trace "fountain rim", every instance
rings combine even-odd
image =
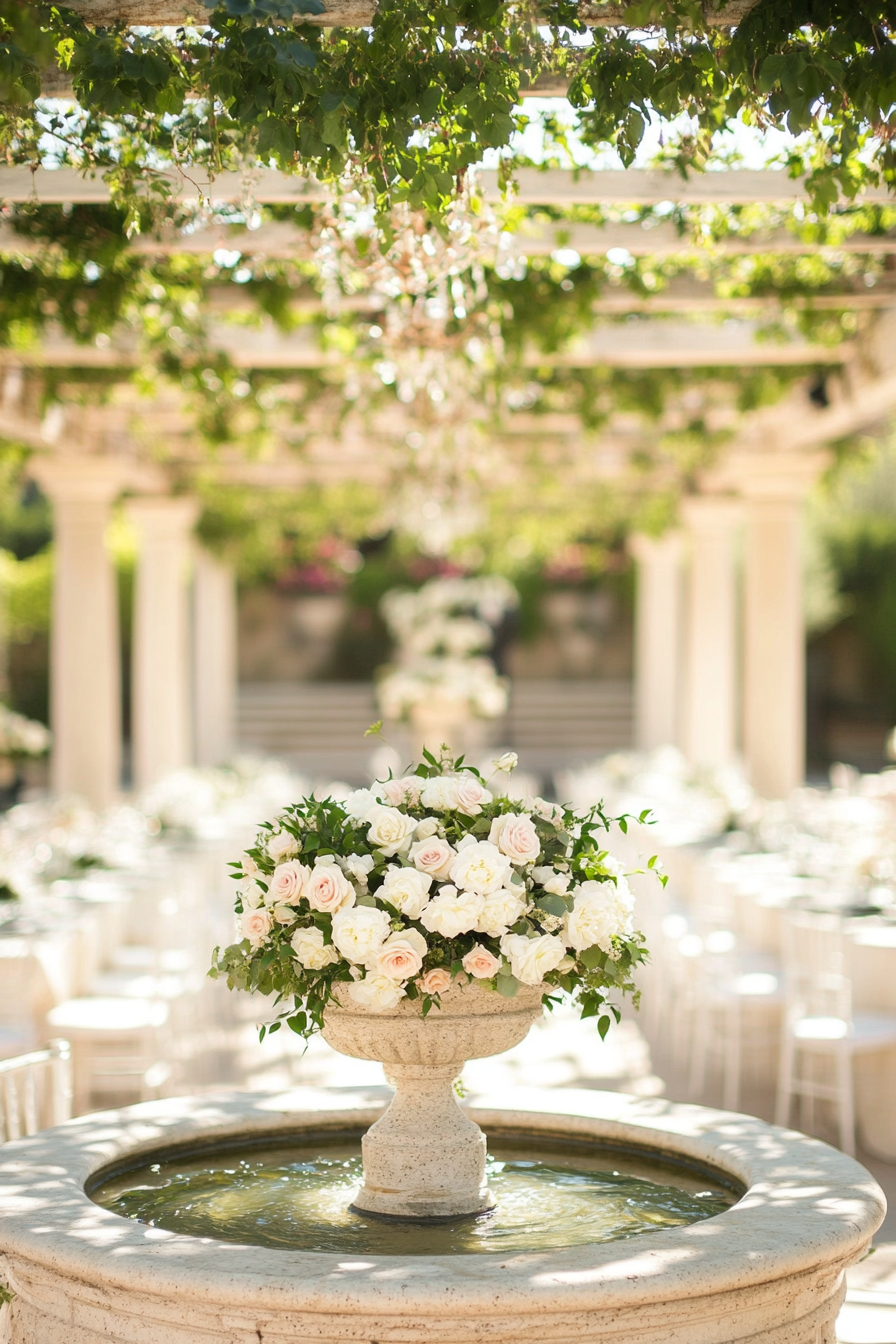
[[[520,1091],[470,1099],[470,1114],[481,1126],[521,1135],[599,1140],[683,1158],[728,1174],[745,1187],[745,1194],[729,1211],[702,1222],[611,1243],[504,1255],[417,1257],[273,1250],[172,1233],[132,1221],[94,1204],[85,1190],[99,1173],[142,1155],[189,1147],[190,1140],[224,1141],[254,1133],[267,1140],[280,1131],[358,1128],[372,1123],[385,1109],[385,1089],[298,1088],[278,1093],[233,1093],[170,1099],[87,1116],[0,1148],[0,1255],[88,1283],[162,1297],[183,1295],[241,1309],[270,1310],[274,1292],[278,1311],[397,1315],[435,1309],[458,1316],[546,1310],[592,1310],[729,1293],[824,1270],[838,1271],[861,1256],[887,1208],[878,1184],[856,1161],[821,1142],[749,1117],[692,1105],[585,1090]]]

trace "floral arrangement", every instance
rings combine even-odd
[[[14,711],[0,703],[0,757],[37,757],[43,755],[49,750],[52,740],[50,730],[43,724]]]
[[[489,789],[480,772],[444,751],[438,760],[428,751],[413,772],[355,791],[343,800],[305,798],[262,827],[255,843],[232,867],[239,885],[236,903],[238,941],[214,954],[211,977],[226,976],[229,987],[276,996],[277,1018],[260,1032],[279,1030],[282,1021],[303,1037],[317,1030],[338,987],[344,986],[351,999],[372,1012],[390,1011],[404,999],[416,1000],[425,1016],[454,983],[472,980],[503,996],[514,998],[520,985],[543,986],[548,1007],[562,994],[575,1000],[583,1017],[595,1016],[602,1036],[620,1011],[608,998],[613,991],[636,994],[631,972],[646,956],[642,935],[635,931],[633,898],[621,865],[600,843],[610,824],[598,805],[581,814],[537,797],[528,810]],[[509,752],[495,763],[496,773],[510,773],[517,761]],[[628,818],[615,819],[626,830]]]
[[[417,591],[394,590],[386,594],[380,607],[397,645],[396,664],[384,670],[377,687],[378,705],[387,719],[408,719],[418,705],[452,703],[476,718],[495,718],[507,711],[508,686],[486,654],[503,617],[518,606],[519,598],[512,584],[501,576],[443,577],[432,579]]]
[[[416,706],[437,703],[457,703],[466,712],[481,718],[497,718],[507,710],[508,692],[506,681],[500,677],[489,658],[431,658],[421,660],[408,667],[399,666],[383,677],[378,686],[378,704],[386,719],[407,719]]]

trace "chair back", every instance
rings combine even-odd
[[[848,1031],[852,1025],[852,984],[848,971],[846,946],[840,919],[837,915],[796,911],[788,913],[784,923],[784,961],[788,1022],[803,1018],[828,1019],[845,1023]]]
[[[0,1143],[13,1140],[36,1133],[40,1128],[63,1123],[71,1117],[72,1101],[71,1072],[71,1053],[68,1041],[54,1039],[46,1048],[0,1061]]]

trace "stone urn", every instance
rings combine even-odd
[[[417,1220],[478,1214],[494,1206],[485,1177],[486,1136],[460,1107],[454,1086],[466,1060],[499,1054],[520,1043],[541,1014],[544,986],[522,987],[512,1000],[472,982],[452,985],[424,1019],[419,1001],[404,1000],[388,1012],[375,1012],[354,1003],[343,986],[326,1011],[322,1036],[333,1048],[349,1056],[383,1063],[387,1079],[397,1090],[386,1112],[362,1139],[364,1182],[352,1205],[358,1212]]]

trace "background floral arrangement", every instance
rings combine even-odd
[[[476,577],[441,577],[431,580],[416,591],[394,590],[386,594],[380,607],[397,646],[395,664],[383,670],[377,688],[378,705],[387,719],[407,719],[417,705],[438,701],[455,703],[476,718],[495,718],[507,711],[508,688],[488,654],[501,621],[520,604],[514,585],[501,576]]]
[[[277,1018],[260,1032],[279,1030],[282,1020],[303,1037],[318,1029],[337,988],[344,985],[351,1000],[375,1013],[391,1010],[404,999],[418,1000],[425,1016],[453,984],[472,980],[511,999],[522,985],[544,985],[549,1008],[556,993],[572,996],[584,1017],[595,1016],[602,1036],[619,1013],[608,994],[636,992],[631,973],[646,955],[642,936],[634,928],[634,901],[621,865],[600,844],[610,824],[598,805],[582,813],[536,798],[530,810],[489,790],[479,772],[443,752],[440,760],[427,751],[414,772],[355,791],[343,800],[305,798],[262,827],[255,846],[232,865],[237,882],[238,941],[214,954],[211,977],[226,976],[229,987],[276,996]],[[510,752],[495,763],[497,773],[512,771],[517,758]],[[625,831],[628,818],[615,819]]]
[[[50,730],[43,724],[27,717],[0,704],[0,757],[36,757],[44,755],[49,749],[52,740]]]

